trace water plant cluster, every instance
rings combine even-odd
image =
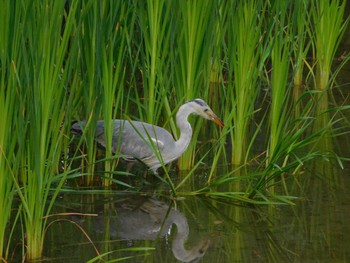
[[[175,123],[176,110],[187,100],[199,97],[207,101],[226,125],[221,129],[197,119],[190,119],[195,133],[189,148],[176,164],[179,169],[188,171],[175,185],[165,166],[165,176],[157,175],[162,182],[170,187],[173,195],[180,195],[179,189],[190,179],[195,178],[196,170],[203,162],[210,167],[204,187],[183,194],[203,194],[212,198],[255,203],[288,202],[288,198],[274,194],[273,187],[285,183],[282,179],[285,174],[297,173],[308,160],[325,156],[318,146],[320,139],[344,132],[344,127],[337,117],[346,106],[328,109],[328,95],[334,89],[337,74],[350,57],[344,56],[334,69],[336,53],[350,19],[344,15],[346,1],[334,0],[325,1],[309,0],[282,1],[242,0],[215,1],[209,0],[87,1],[48,0],[2,1],[0,14],[0,251],[2,260],[9,259],[13,230],[8,223],[21,224],[23,235],[22,253],[28,259],[41,258],[49,216],[57,196],[67,180],[79,177],[84,185],[92,185],[97,164],[103,161],[104,173],[98,178],[106,188],[113,183],[128,186],[118,179],[124,172],[115,168],[120,156],[113,155],[110,147],[112,138],[111,118],[139,120],[166,127],[177,139],[179,135]],[[97,159],[94,137],[95,125],[98,118],[105,121],[106,147],[102,161]],[[72,137],[70,129],[73,120],[87,120],[87,128],[75,149],[71,149]],[[254,163],[254,172],[245,172],[237,168]],[[237,188],[236,182],[245,181],[245,188]],[[207,143],[202,143],[202,138],[214,139]]]

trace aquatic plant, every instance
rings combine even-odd
[[[172,4],[173,3],[162,0],[155,1],[136,1],[134,2],[136,10],[137,20],[142,36],[140,46],[141,46],[140,55],[140,67],[143,87],[143,92],[139,94],[139,98],[142,98],[142,101],[137,101],[135,105],[138,105],[140,117],[143,120],[147,120],[148,123],[157,124],[161,116],[163,105],[162,97],[167,96],[167,78],[169,67],[169,50],[171,47],[170,40],[172,14],[171,16]],[[143,108],[139,106],[143,104]]]
[[[290,33],[293,40],[291,44],[293,50],[291,64],[292,62],[293,80],[293,99],[294,103],[293,105],[295,116],[296,118],[300,117],[300,113],[302,106],[299,102],[300,97],[306,87],[306,79],[304,70],[306,67],[310,69],[312,68],[311,63],[308,59],[308,53],[310,49],[312,42],[308,41],[310,32],[313,31],[310,29],[311,23],[311,15],[309,11],[308,13],[309,0],[297,0],[293,2],[292,7],[293,11],[290,16],[290,24],[292,28]]]
[[[344,20],[344,13],[346,5],[346,1],[333,0],[331,1],[311,1],[311,5],[310,9],[312,14],[312,18],[314,26],[311,40],[312,40],[315,47],[316,57],[316,74],[315,89],[324,90],[328,88],[332,65],[335,54],[336,51],[344,34],[349,22],[349,17]]]
[[[316,145],[323,136],[337,136],[329,130],[341,131],[343,127],[336,114],[329,114],[328,99],[319,95],[333,85],[338,72],[350,56],[332,73],[331,68],[336,52],[350,19],[344,16],[346,1],[297,0],[293,2],[252,0],[246,1],[186,1],[95,1],[36,1],[4,1],[0,14],[0,121],[0,247],[3,259],[8,257],[13,231],[6,230],[13,206],[13,196],[19,196],[15,223],[23,225],[23,253],[28,259],[39,258],[42,254],[48,217],[63,184],[79,177],[83,186],[91,186],[102,177],[102,185],[108,187],[113,183],[132,191],[129,183],[122,182],[118,176],[129,174],[116,168],[120,155],[111,151],[112,133],[111,120],[117,118],[139,120],[165,127],[177,138],[179,134],[174,121],[177,109],[187,100],[199,97],[205,99],[225,122],[225,128],[199,129],[203,121],[191,120],[194,132],[189,148],[178,163],[181,178],[174,178],[163,164],[164,172],[141,180],[148,186],[153,179],[166,187],[166,195],[202,195],[219,201],[259,204],[292,203],[293,197],[273,191],[275,185],[283,185],[287,190],[285,176],[297,174],[307,162],[326,155]],[[73,139],[70,129],[72,120],[87,120],[87,127],[75,149],[70,144]],[[106,150],[98,152],[95,141],[96,122],[99,118],[105,121]],[[181,190],[197,180],[196,174],[205,163],[212,167],[198,189]],[[331,110],[338,112],[349,107],[345,105]],[[214,138],[203,143],[199,138]],[[99,161],[97,153],[105,156]],[[227,162],[241,166],[228,166]],[[293,85],[295,97],[291,98]]]
[[[112,147],[113,126],[112,119],[116,118],[119,107],[122,103],[124,90],[125,68],[124,69],[126,50],[127,49],[126,40],[129,21],[125,20],[129,15],[125,7],[126,3],[118,2],[117,4],[109,2],[104,2],[101,7],[97,2],[98,7],[94,13],[99,15],[99,19],[103,22],[95,22],[101,28],[99,29],[101,37],[99,42],[101,46],[99,50],[101,57],[100,76],[97,77],[101,80],[101,85],[103,90],[102,95],[103,101],[102,106],[102,110],[104,122],[104,132],[106,145],[105,154],[106,159],[104,173],[105,171],[105,178],[102,183],[106,186],[111,185],[111,180],[109,180],[116,165],[116,161],[113,158]],[[131,26],[133,22],[133,19],[131,19]]]
[[[13,204],[13,198],[15,195],[13,177],[17,174],[18,164],[18,160],[15,156],[19,157],[20,153],[19,149],[16,150],[17,136],[13,132],[16,125],[16,117],[19,113],[20,108],[16,106],[16,91],[14,87],[16,82],[15,68],[15,64],[11,64],[10,55],[7,51],[12,39],[19,37],[18,32],[14,32],[11,36],[11,20],[10,3],[6,3],[0,11],[1,17],[0,35],[2,40],[0,44],[0,124],[1,122],[0,129],[0,260],[5,261],[8,257],[8,250],[11,239],[8,222],[11,217],[11,211]],[[3,70],[6,64],[8,70]],[[13,25],[19,21],[12,21]]]
[[[57,1],[53,3],[39,1],[34,3],[26,2],[21,5],[11,2],[10,17],[17,21],[10,27],[12,32],[19,32],[16,39],[8,50],[7,56],[13,59],[11,66],[7,59],[7,68],[13,67],[16,83],[10,82],[13,86],[7,88],[9,99],[11,98],[11,89],[16,89],[16,100],[12,101],[11,107],[18,105],[19,109],[13,117],[15,121],[14,134],[18,135],[16,145],[20,160],[20,168],[17,174],[13,174],[13,181],[21,202],[21,209],[26,240],[26,255],[27,259],[41,258],[44,241],[44,232],[47,222],[44,216],[48,214],[64,181],[64,176],[58,183],[55,190],[51,194],[52,180],[59,171],[62,149],[69,125],[65,120],[66,116],[66,105],[69,96],[66,84],[71,75],[74,61],[76,61],[75,52],[68,53],[70,36],[74,30],[74,19],[78,4],[72,4],[68,13],[66,13],[64,1]],[[72,67],[63,68],[66,62]],[[70,43],[73,51],[74,44]],[[9,168],[14,164],[10,162]],[[14,172],[8,171],[8,175]]]
[[[232,147],[232,153],[231,162],[237,165],[242,164],[246,158],[248,146],[248,141],[250,138],[248,132],[254,113],[256,100],[260,90],[260,85],[258,80],[262,73],[265,61],[269,54],[268,44],[264,40],[264,35],[266,30],[263,16],[257,14],[266,12],[266,5],[261,1],[250,0],[252,1],[227,1],[227,7],[228,11],[226,21],[227,38],[225,42],[226,47],[225,54],[225,58],[228,75],[227,82],[227,90],[224,96],[226,97],[225,110],[226,120],[230,125],[234,125],[234,129],[230,129],[230,136]]]
[[[179,1],[176,9],[180,10],[176,27],[178,30],[175,44],[176,48],[172,63],[173,63],[175,79],[174,81],[175,89],[174,91],[177,99],[177,103],[181,105],[185,101],[199,97],[205,99],[208,93],[210,75],[211,57],[214,40],[214,30],[216,5],[214,1],[207,0],[203,1],[196,0],[194,1]],[[179,160],[178,164],[180,169],[188,170],[194,165],[196,145],[201,121],[197,121],[194,125],[194,131],[190,145],[184,154]]]
[[[96,122],[100,116],[102,104],[102,91],[101,82],[102,54],[104,47],[102,40],[103,29],[101,23],[103,20],[101,16],[101,3],[91,1],[81,2],[79,7],[82,13],[78,21],[80,25],[75,33],[76,38],[78,42],[77,56],[78,62],[77,73],[80,72],[78,81],[74,87],[74,95],[75,99],[74,104],[75,109],[73,117],[76,120],[84,119],[88,121],[88,128],[83,137],[86,148],[86,158],[82,159],[82,165],[83,171],[87,170],[87,176],[82,177],[85,185],[89,185],[93,184],[93,178],[95,174],[96,150],[96,145],[94,141],[94,137],[96,126]]]
[[[8,83],[12,83],[15,79],[13,68],[6,71],[1,71],[0,82],[0,110],[1,114],[0,121],[1,125],[0,126],[0,260],[5,260],[8,256],[8,246],[10,242],[8,220],[10,219],[13,200],[14,195],[15,196],[13,179],[18,170],[18,158],[20,154],[19,148],[16,151],[16,142],[17,138],[13,132],[16,124],[14,121],[15,117],[19,114],[19,108],[15,106],[16,97],[14,89],[8,89],[4,79],[8,79]],[[7,54],[5,52],[1,52],[0,59],[2,65],[9,65]],[[1,46],[0,50],[7,50],[2,47]]]
[[[284,2],[276,3],[273,19],[274,29],[271,36],[272,47],[271,56],[272,73],[271,74],[271,94],[270,119],[269,145],[267,154],[270,158],[274,155],[278,144],[283,140],[286,133],[286,125],[289,119],[288,113],[290,100],[289,101],[290,87],[288,80],[289,75],[291,47],[290,28],[285,29],[286,24],[288,3]]]

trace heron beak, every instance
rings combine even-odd
[[[212,112],[209,113],[208,111],[207,114],[211,120],[212,120],[221,127],[224,127],[224,123]]]

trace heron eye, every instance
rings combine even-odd
[[[204,109],[204,112],[207,112],[208,110],[209,109]]]

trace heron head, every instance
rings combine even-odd
[[[208,119],[213,121],[217,124],[222,127],[224,127],[224,124],[217,116],[207,104],[206,102],[201,99],[198,98],[187,102],[190,103],[193,110],[193,113],[203,117],[203,118]]]
[[[86,124],[86,122],[84,121],[76,121],[76,120],[71,123],[71,130],[72,134],[77,135],[82,135],[83,133],[83,129],[85,128]]]

